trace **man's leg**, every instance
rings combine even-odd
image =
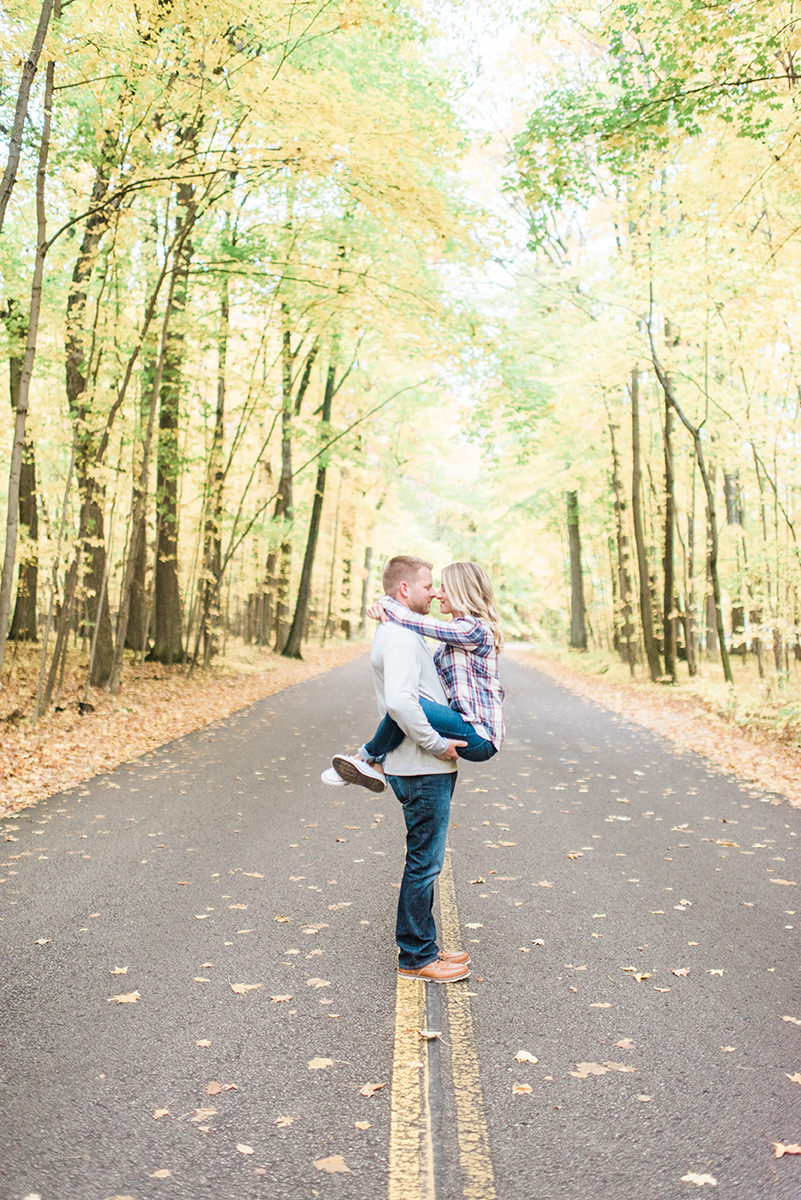
[[[399,895],[396,925],[396,939],[399,949],[399,967],[412,969],[423,967],[437,959],[438,949],[433,911],[434,886],[443,866],[452,792],[456,782],[456,772],[415,776],[388,776],[389,781],[403,808],[406,827],[406,861]]]

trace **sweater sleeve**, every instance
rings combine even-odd
[[[412,739],[420,748],[438,757],[447,750],[448,742],[433,729],[426,718],[419,703],[420,677],[415,655],[409,652],[407,638],[415,635],[396,626],[396,635],[386,638],[383,657],[384,679],[384,700],[389,714],[408,737]]]
[[[379,601],[390,620],[408,629],[434,639],[481,655],[488,653],[490,646],[489,634],[483,623],[473,616],[462,616],[449,621],[442,621],[426,615],[414,613],[392,597],[385,595]]]

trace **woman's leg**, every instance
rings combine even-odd
[[[474,727],[456,710],[421,696],[420,704],[427,719],[436,732],[450,740],[466,741],[466,746],[457,748],[458,756],[469,761],[485,761],[498,752],[490,741],[479,734]]]
[[[373,737],[360,749],[360,755],[370,762],[382,762],[386,755],[399,746],[405,735],[394,719],[387,715],[382,719]]]
[[[420,704],[427,719],[436,732],[450,740],[466,741],[466,745],[457,749],[457,754],[467,761],[486,761],[497,752],[493,744],[487,739],[478,734],[474,727],[455,709],[420,696]],[[373,736],[360,750],[360,755],[370,762],[382,762],[385,756],[399,746],[405,735],[395,721],[387,715],[382,720]]]

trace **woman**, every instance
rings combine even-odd
[[[447,707],[421,696],[418,702],[434,730],[445,738],[461,743],[456,749],[459,756],[470,761],[486,761],[500,750],[505,733],[503,717],[504,692],[498,677],[498,655],[504,643],[492,587],[484,569],[474,562],[456,562],[444,568],[439,596],[442,614],[454,617],[448,622],[415,613],[390,596],[384,596],[368,612],[372,616],[391,621],[441,642],[433,657],[449,703]],[[385,716],[374,735],[354,756],[334,755],[331,768],[322,773],[323,781],[330,784],[357,783],[374,791],[382,791],[386,785],[381,764],[385,756],[399,745],[405,735],[390,715]]]

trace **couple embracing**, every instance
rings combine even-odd
[[[396,927],[400,976],[444,983],[469,977],[470,955],[457,949],[445,950],[438,945],[433,910],[434,886],[442,868],[458,758],[484,762],[500,750],[504,736],[503,697],[496,664],[503,640],[492,588],[483,568],[472,562],[457,562],[443,569],[440,591],[434,587],[431,563],[416,557],[398,555],[389,561],[383,573],[384,595],[369,613],[381,621],[372,642],[371,663],[377,700],[383,718],[373,737],[354,755],[335,755],[322,780],[333,785],[358,784],[376,792],[389,784],[402,805],[406,827],[406,861],[399,896]],[[435,597],[448,621],[437,620],[427,615]],[[432,658],[425,636],[441,643]]]

